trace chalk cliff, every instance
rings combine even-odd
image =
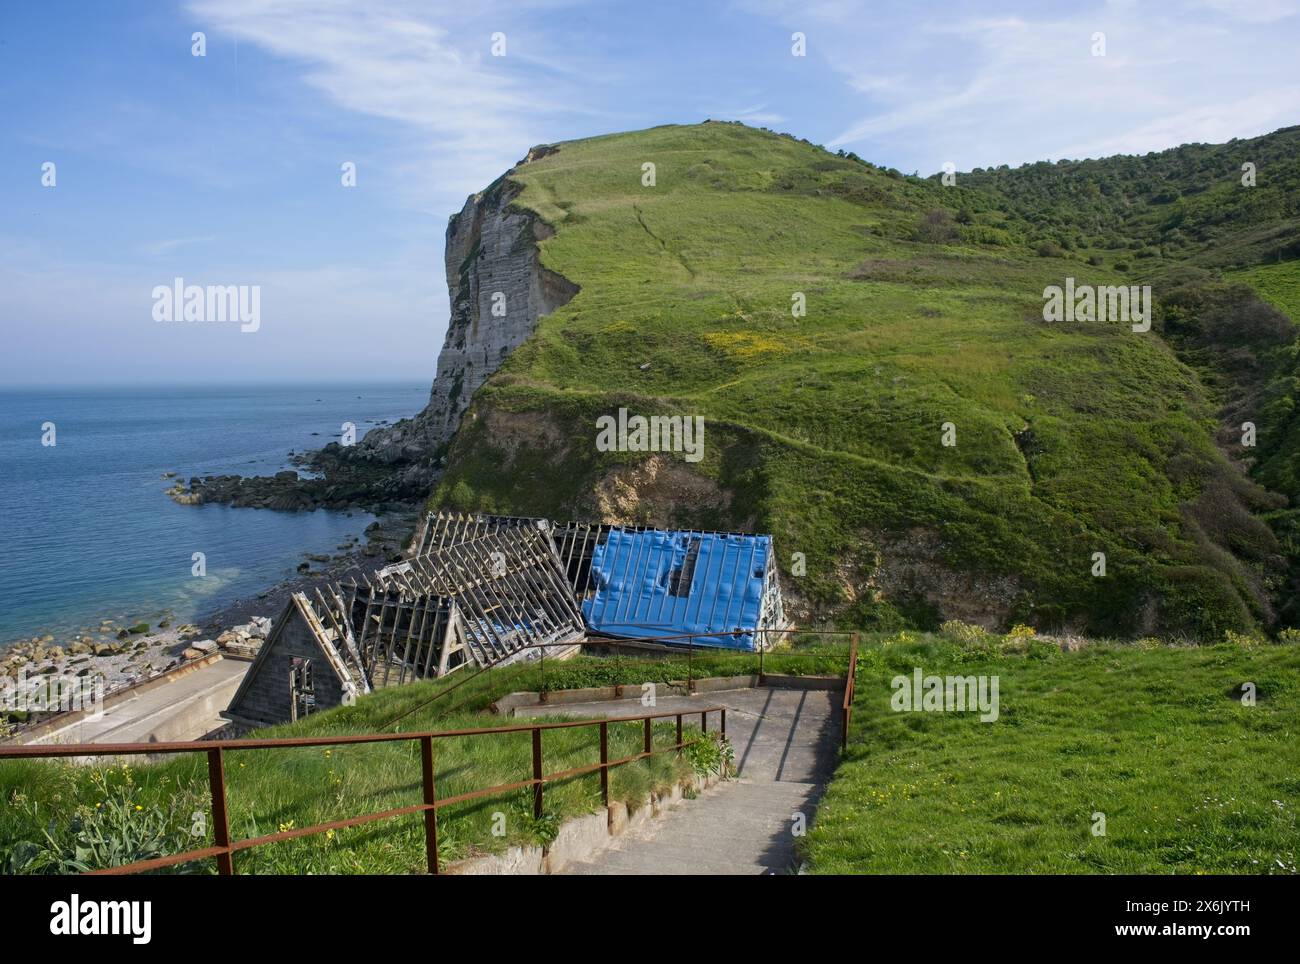
[[[446,235],[445,266],[450,303],[448,330],[439,356],[428,406],[415,417],[371,431],[353,449],[337,451],[347,461],[381,462],[397,472],[399,487],[414,497],[427,497],[443,455],[475,391],[535,329],[539,318],[567,302],[577,293],[577,286],[540,265],[538,243],[554,232],[533,213],[511,207],[518,190],[506,174],[485,191],[469,197],[461,211],[450,219]],[[547,153],[546,149],[534,149],[521,165]]]

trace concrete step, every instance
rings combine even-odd
[[[813,783],[756,782],[741,780],[721,783],[694,800],[688,800],[648,829],[630,834],[591,860],[568,865],[563,873],[585,875],[732,875],[794,872],[794,815],[801,812],[805,829],[810,822],[821,787]]]

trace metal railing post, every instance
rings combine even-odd
[[[679,712],[676,716],[676,749],[677,755],[681,756],[683,740],[683,715]]]
[[[534,727],[532,731],[532,748],[534,791],[534,818],[538,820],[542,819],[544,804],[543,794],[542,743],[542,733],[540,727]]]
[[[841,748],[842,752],[847,750],[852,712],[852,704],[855,698],[856,670],[857,651],[860,637],[858,631],[854,631],[851,635],[850,649],[846,671],[845,692],[842,709],[841,724]]]
[[[606,721],[601,721],[599,727],[600,762],[601,763],[600,776],[601,792],[603,804],[607,807],[609,806],[609,783],[608,760],[608,725]]]
[[[652,753],[652,721],[647,717],[644,721],[644,728],[643,749],[646,754]]]
[[[228,848],[230,844],[229,827],[225,788],[223,752],[220,746],[208,751],[208,769],[212,809],[214,844],[219,847]],[[215,857],[219,875],[234,875],[233,855],[227,850]]]
[[[421,738],[421,753],[423,788],[423,801],[427,808],[424,812],[424,818],[426,845],[426,856],[428,872],[435,875],[439,873],[437,846],[437,823],[432,738],[426,735]]]
[[[693,694],[695,691],[693,675],[693,656],[694,634],[688,637],[688,694]]]
[[[719,709],[720,721],[720,735],[723,740],[726,740],[726,709],[724,707]]]

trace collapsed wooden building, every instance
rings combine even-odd
[[[520,527],[535,528],[549,534],[590,634],[610,637],[671,639],[702,635],[697,644],[749,650],[772,645],[787,626],[771,535],[572,522],[556,523],[541,519],[454,513],[430,513],[415,543],[416,554]]]
[[[468,665],[484,667],[538,655],[588,637],[660,640],[669,645],[691,638],[695,644],[748,651],[768,647],[787,629],[771,536],[586,523],[554,523],[545,519],[454,513],[430,513],[404,561],[305,593],[295,593],[274,625],[225,714],[237,724],[258,725],[293,720],[382,687],[445,675]]]
[[[485,666],[538,654],[538,646],[581,641],[585,631],[581,614],[548,532],[536,525],[517,525],[476,533],[473,537],[418,549],[409,559],[321,589],[294,595],[279,616],[226,712],[235,723],[262,724],[296,719],[320,708],[349,703],[352,698],[378,688],[446,674],[468,664]]]

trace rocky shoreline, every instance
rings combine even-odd
[[[263,590],[253,597],[229,601],[199,620],[208,633],[220,633],[224,628],[247,622],[260,615],[277,616],[294,592],[310,592],[315,588],[402,558],[403,549],[419,523],[423,505],[403,504],[388,504],[384,511],[365,531],[365,542],[339,547],[342,551],[335,555],[304,554],[304,561],[298,565],[299,573]]]
[[[299,468],[281,471],[269,476],[212,475],[181,480],[177,478],[165,494],[182,505],[218,504],[283,511],[341,510],[362,509],[383,515],[426,500],[439,471],[427,448],[404,441],[410,420],[403,421],[369,434],[360,444],[344,447],[333,441],[320,450],[304,453],[289,452],[289,462]]]
[[[200,615],[194,622],[177,624],[173,612],[154,613],[149,622],[121,617],[104,618],[58,636],[49,633],[18,640],[0,652],[0,679],[9,684],[24,678],[29,685],[45,676],[60,679],[102,679],[104,696],[194,660],[222,651],[235,656],[254,656],[291,595],[397,560],[419,521],[422,505],[418,503],[384,504],[383,510],[364,532],[364,541],[356,538],[340,545],[335,555],[305,554],[297,575],[285,579],[249,598],[234,599]],[[33,713],[0,706],[0,739],[49,716],[45,713]]]

